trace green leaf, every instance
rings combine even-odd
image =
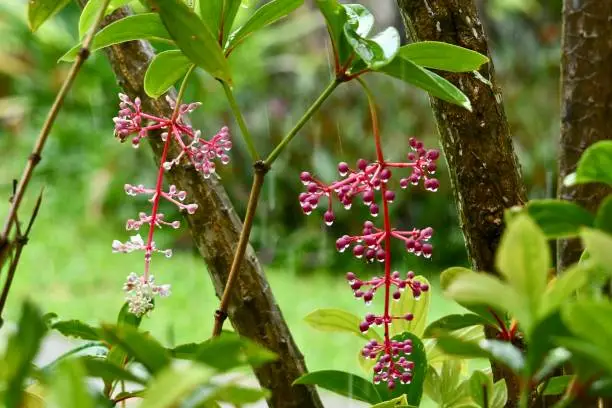
[[[190,366],[172,367],[168,367],[159,373],[147,389],[144,399],[139,407],[144,408],[165,408],[175,406],[179,406],[184,397],[185,397],[198,386],[203,384],[207,384],[212,376],[213,371],[202,366],[188,365]]]
[[[541,381],[549,375],[558,367],[567,362],[571,357],[571,353],[567,349],[560,347],[551,350],[544,359],[540,368],[533,376],[534,381],[537,383]]]
[[[521,294],[527,304],[521,304],[522,308],[528,310],[529,320],[526,315],[521,316],[514,314],[518,318],[523,317],[526,321],[519,320],[523,326],[523,330],[528,333],[531,318],[538,313],[542,293],[546,290],[548,271],[551,257],[549,246],[543,233],[527,215],[517,215],[507,228],[502,238],[496,257],[496,267],[516,292]]]
[[[539,318],[542,318],[558,309],[572,297],[576,292],[587,284],[589,279],[589,271],[590,265],[585,263],[574,265],[564,272],[561,276],[554,279],[549,283],[547,288],[543,295],[538,314]]]
[[[221,39],[221,45],[225,44],[233,25],[237,13],[241,4],[241,0],[199,0],[199,14],[201,19],[216,39],[220,37],[220,29],[223,28],[223,35]]]
[[[183,53],[194,63],[205,70],[214,77],[227,83],[231,83],[231,75],[229,65],[217,40],[208,28],[196,14],[179,0],[154,0],[158,7],[161,18],[169,33]]]
[[[172,39],[165,28],[157,14],[152,13],[134,15],[128,16],[112,23],[97,32],[89,49],[93,52],[102,48],[128,41],[141,39],[168,42],[172,43]],[[75,61],[82,44],[78,44],[61,57],[59,61]]]
[[[584,245],[589,254],[590,258],[605,270],[607,273],[612,275],[612,236],[601,231],[590,229],[583,229],[581,233],[581,237]]]
[[[167,351],[161,344],[150,335],[140,332],[134,327],[127,325],[121,326],[107,325],[103,325],[102,330],[107,340],[120,346],[127,354],[127,356],[131,357],[145,366],[149,372],[155,374],[170,364],[171,361]]]
[[[353,334],[365,339],[374,339],[381,342],[380,336],[373,330],[369,330],[364,335],[359,328],[362,319],[351,313],[340,309],[318,309],[309,314],[304,319],[310,326],[318,330],[328,332],[344,332]]]
[[[610,170],[612,167],[612,141],[608,140],[604,140],[595,143],[585,150],[579,161],[575,175],[568,176],[564,182],[567,185],[581,184],[595,182],[604,183],[612,186],[612,173]]]
[[[230,403],[236,406],[240,406],[243,404],[251,404],[255,403],[263,398],[267,398],[270,394],[268,390],[262,389],[249,388],[234,384],[224,384],[215,389],[203,402],[207,403],[220,402],[225,402]]]
[[[346,372],[333,370],[324,370],[305,374],[296,380],[293,384],[300,384],[315,385],[338,394],[349,398],[374,404],[378,403],[383,401],[376,388],[371,382],[363,378]]]
[[[476,314],[451,314],[443,317],[431,323],[425,330],[423,335],[425,338],[438,337],[439,335],[447,332],[477,325],[485,325],[489,323],[487,320]]]
[[[4,358],[4,363],[2,369],[2,373],[5,403],[5,407],[19,407],[23,396],[23,385],[31,369],[33,360],[38,352],[43,338],[47,330],[47,327],[39,310],[30,302],[26,300],[23,304],[17,327],[17,331],[9,337]]]
[[[302,5],[305,0],[274,0],[265,4],[261,7],[240,27],[231,34],[226,47],[227,53],[234,49],[250,35],[256,31],[281,19]]]
[[[380,33],[371,38],[365,38],[358,35],[354,26],[349,19],[344,28],[345,35],[350,45],[356,53],[366,65],[369,69],[377,70],[381,69],[390,63],[398,53],[400,44],[400,39],[398,31],[393,27],[389,27]]]
[[[414,408],[413,406],[409,405],[408,404],[405,394],[401,396],[391,400],[379,403],[371,406],[371,408]]]
[[[456,87],[444,78],[415,64],[409,60],[404,58],[399,54],[388,64],[378,71],[402,80],[428,92],[430,95],[460,106],[470,111],[472,110],[471,104],[468,98]]]
[[[325,18],[335,56],[337,56],[337,62],[341,67],[347,60],[352,50],[344,35],[344,26],[348,18],[346,10],[337,0],[316,0],[315,3]]]
[[[146,385],[146,380],[143,379],[129,371],[111,362],[99,358],[89,357],[84,357],[79,359],[85,369],[88,376],[102,378],[105,382],[122,381],[128,381],[143,385]]]
[[[447,360],[443,362],[440,372],[439,379],[439,386],[444,407],[445,406],[453,406],[461,402],[465,402],[467,392],[466,391],[467,389],[461,381],[462,372],[464,371],[465,367],[464,360],[454,359],[456,360]]]
[[[92,398],[88,393],[85,383],[85,371],[78,360],[63,360],[58,366],[56,371],[53,376],[53,380],[51,389],[52,397],[55,404],[50,406],[55,406],[65,408],[92,408],[95,406]]]
[[[126,301],[123,305],[117,317],[117,326],[131,326],[137,328],[140,326],[142,320],[142,316],[138,316],[134,314],[129,311],[129,305]]]
[[[595,227],[608,233],[608,234],[612,234],[612,194],[609,195],[603,200],[598,209],[594,224]]]
[[[426,373],[428,366],[427,357],[424,344],[414,333],[406,332],[392,337],[392,340],[400,341],[411,340],[412,344],[412,350],[411,354],[407,355],[401,352],[398,355],[398,357],[404,356],[415,364],[412,371],[413,376],[411,384],[403,384],[396,380],[396,386],[393,390],[389,390],[386,383],[382,382],[375,386],[383,401],[395,398],[405,394],[410,405],[419,406],[421,401]]]
[[[96,16],[100,8],[102,7],[104,0],[88,0],[81,13],[78,26],[79,32],[79,38],[82,40],[85,36],[95,21]],[[111,13],[115,10],[131,2],[133,0],[111,0],[104,14],[107,15]]]
[[[489,401],[491,393],[493,386],[493,382],[491,378],[483,372],[479,370],[475,370],[469,380],[470,395],[475,403],[479,406],[484,408],[489,406]]]
[[[32,32],[34,32],[47,20],[63,9],[69,2],[69,0],[28,0],[28,23]]]
[[[490,394],[489,404],[489,408],[505,408],[508,398],[508,393],[506,383],[504,379],[497,381],[493,386],[493,391],[491,396]]]
[[[199,346],[193,359],[205,364],[218,370],[225,371],[238,367],[249,365],[255,368],[277,359],[277,355],[254,342],[248,339],[240,337],[234,333],[228,332],[223,332],[221,336],[210,339],[204,342]]]
[[[413,320],[409,321],[403,319],[397,320],[391,325],[390,332],[392,336],[405,332],[411,332],[422,338],[429,312],[429,308],[432,296],[431,291],[422,292],[418,300],[413,297],[410,291],[405,291],[402,295],[399,301],[392,302],[391,307],[391,314],[394,316],[404,316],[410,312],[413,316]],[[416,276],[415,279],[421,283],[426,284],[430,287],[431,285],[424,276]]]
[[[438,338],[438,345],[444,352],[453,355],[472,358],[486,358],[495,360],[505,365],[516,373],[522,373],[525,367],[525,360],[521,351],[516,347],[510,343],[496,340],[482,340],[477,343],[469,341],[465,341],[449,335]]]
[[[157,54],[151,62],[145,74],[144,83],[145,92],[152,98],[158,98],[163,94],[185,75],[193,64],[188,58],[184,56],[182,52],[178,50],[169,50]]]
[[[564,394],[567,388],[574,377],[573,375],[565,375],[561,376],[558,376],[550,378],[543,392],[543,395],[559,395]]]
[[[453,72],[467,72],[476,70],[489,61],[487,57],[475,51],[448,43],[432,41],[422,41],[402,46],[399,51],[400,56],[411,61],[417,65],[428,68]]]
[[[67,321],[60,321],[55,323],[51,325],[51,329],[57,330],[63,335],[68,337],[72,337],[79,338],[85,340],[90,340],[94,341],[102,339],[98,328],[95,328],[81,321],[77,320],[69,320]]]
[[[367,375],[371,375],[372,371],[373,368],[376,363],[376,361],[372,359],[367,358],[363,356],[361,350],[359,350],[357,354],[357,357],[359,365],[362,371]],[[368,330],[371,331],[375,331],[372,329]]]
[[[572,202],[553,199],[546,199],[544,200],[533,200],[529,202],[525,208],[530,217],[535,221],[549,239],[572,237],[577,236],[581,227],[589,227],[593,226],[595,217],[588,211],[582,207]]]
[[[534,327],[531,336],[527,353],[528,365],[530,373],[535,373],[543,368],[547,358],[551,355],[551,351],[558,346],[554,339],[558,337],[571,337],[571,333],[561,318],[561,311],[557,309],[538,322]]]

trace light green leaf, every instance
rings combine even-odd
[[[315,3],[322,13],[325,19],[331,40],[334,53],[337,57],[337,62],[341,67],[346,62],[352,50],[344,35],[344,26],[347,20],[346,8],[341,5],[337,0],[315,0]]]
[[[566,178],[564,182],[567,185],[579,184],[595,182],[604,183],[612,186],[612,171],[609,170],[612,168],[612,140],[603,140],[595,143],[585,150],[579,161],[575,175],[571,175]]]
[[[601,231],[584,228],[581,233],[581,237],[584,245],[589,254],[590,258],[607,271],[607,273],[612,275],[612,236]]]
[[[460,106],[470,111],[473,109],[468,98],[456,87],[444,78],[415,64],[409,60],[404,58],[399,54],[388,64],[378,71],[402,80],[428,92],[430,95]]]
[[[588,283],[589,271],[589,265],[585,263],[573,265],[559,277],[551,281],[542,297],[542,300],[538,314],[538,318],[541,319],[559,308],[573,296],[575,292],[582,288]]]
[[[220,336],[212,338],[200,344],[197,348],[195,354],[191,359],[194,359],[209,366],[221,371],[226,371],[237,367],[249,365],[255,368],[275,360],[279,357],[275,353],[263,347],[257,343],[246,338],[243,338],[232,332],[223,332]]]
[[[391,325],[390,332],[392,336],[404,332],[413,332],[417,337],[422,337],[424,332],[429,312],[429,308],[431,300],[431,291],[422,292],[418,300],[415,299],[410,291],[405,291],[402,295],[399,301],[392,302],[391,307],[391,315],[396,316],[404,316],[410,312],[413,316],[413,321],[408,321],[404,319],[394,321],[393,325]],[[414,279],[431,287],[431,286],[425,277],[417,275]]]
[[[78,26],[79,32],[79,39],[83,40],[83,39],[95,21],[96,16],[100,8],[102,7],[104,0],[88,0],[81,13]],[[107,15],[111,13],[115,10],[125,5],[129,4],[132,0],[111,0],[104,14]]]
[[[328,332],[344,332],[353,334],[365,339],[374,339],[381,342],[380,334],[379,336],[375,330],[371,329],[364,333],[361,332],[359,328],[362,319],[351,313],[340,309],[317,309],[306,316],[304,320],[312,327],[318,330]]]
[[[148,388],[143,401],[140,406],[142,408],[165,408],[173,406],[179,406],[182,400],[192,391],[198,386],[208,383],[213,373],[213,371],[202,366],[190,365],[189,366],[173,367],[168,367],[159,373]],[[214,392],[214,386],[211,386],[210,393]]]
[[[598,209],[594,225],[595,227],[608,233],[608,234],[612,234],[612,194],[609,195],[603,200]]]
[[[153,98],[157,98],[163,94],[179,80],[184,77],[187,72],[193,65],[189,59],[179,50],[169,50],[157,54],[151,62],[146,72],[144,80],[144,87],[146,94]]]
[[[476,70],[489,61],[487,57],[475,51],[448,43],[432,41],[424,41],[410,44],[401,47],[399,51],[399,55],[411,61],[417,65],[428,68],[453,72],[467,72]]]
[[[522,306],[526,308],[532,316],[538,313],[542,293],[546,290],[548,271],[550,260],[550,250],[545,236],[533,221],[527,215],[517,215],[507,228],[502,238],[496,257],[496,267],[516,292],[522,294],[527,304]],[[528,323],[522,321],[524,332],[529,332]],[[517,318],[521,316],[514,314]]]
[[[366,358],[363,356],[361,350],[359,350],[357,354],[357,357],[359,365],[363,373],[369,376],[370,375],[372,374],[372,370],[374,366],[376,363],[376,361],[372,359]]]
[[[346,12],[347,21],[352,27],[357,35],[366,38],[370,33],[375,21],[372,13],[367,8],[360,4],[343,4],[342,6]]]
[[[228,54],[234,49],[250,35],[256,31],[281,19],[302,5],[305,0],[274,0],[265,4],[261,7],[240,27],[230,35],[226,49]]]
[[[220,45],[225,44],[233,25],[237,13],[241,4],[241,0],[199,0],[199,16],[216,39],[221,38]],[[223,34],[221,37],[220,33],[221,27],[223,30]]]
[[[345,25],[345,35],[349,43],[355,52],[370,69],[377,70],[381,69],[390,63],[399,51],[400,39],[398,31],[393,27],[389,27],[380,33],[370,38],[364,38],[359,36],[351,25],[350,20]]]
[[[85,373],[83,368],[78,360],[68,360],[60,362],[52,378],[51,397],[55,404],[50,405],[65,408],[92,408],[95,406],[91,396],[88,393],[85,383]]]
[[[371,408],[416,408],[408,404],[405,394],[401,396],[391,400],[379,403],[371,406]]]
[[[557,347],[549,351],[543,360],[541,366],[538,370],[533,376],[534,382],[538,383],[551,374],[557,368],[568,361],[572,356],[570,352],[566,349],[561,347]]]
[[[158,7],[161,18],[166,28],[177,45],[186,56],[194,63],[205,70],[215,78],[231,84],[231,75],[229,65],[217,40],[210,30],[196,14],[179,0],[155,0]]]
[[[225,402],[237,406],[241,406],[244,404],[254,404],[263,398],[267,398],[270,393],[264,389],[249,388],[234,384],[225,384],[215,388],[205,400],[200,403],[209,404],[220,402]]]
[[[593,226],[595,217],[588,211],[582,207],[572,202],[553,199],[545,199],[543,200],[533,200],[529,202],[525,208],[530,217],[535,221],[549,239],[571,237],[577,236],[581,227],[589,227]]]
[[[28,22],[30,29],[34,32],[47,20],[63,9],[69,2],[69,0],[28,0]]]
[[[483,372],[479,370],[475,370],[469,380],[469,387],[471,396],[473,400],[478,406],[483,408],[489,406],[489,397],[491,393],[493,386],[493,382],[491,377],[487,375]]]
[[[564,394],[567,388],[574,377],[573,375],[564,375],[562,376],[558,376],[550,378],[543,392],[543,395],[559,395]]]
[[[376,388],[371,382],[363,378],[346,372],[333,370],[325,370],[308,373],[297,379],[293,384],[304,384],[315,385],[338,394],[344,396],[357,400],[375,404],[383,401]]]
[[[101,336],[98,328],[95,328],[81,321],[77,320],[69,320],[67,321],[60,321],[55,323],[51,325],[51,329],[57,330],[63,335],[67,337],[72,337],[79,338],[85,340],[100,340]]]
[[[423,337],[435,337],[447,332],[478,325],[485,325],[490,322],[477,314],[451,314],[443,317],[431,323],[424,331]]]
[[[153,13],[146,13],[126,17],[112,23],[100,30],[94,37],[90,50],[93,52],[102,48],[128,41],[142,39],[172,43],[172,39],[165,28],[157,14]],[[59,61],[74,61],[82,45],[78,44],[61,57]]]
[[[78,359],[84,368],[87,375],[91,377],[95,377],[103,379],[105,382],[124,381],[132,382],[143,385],[146,385],[146,380],[141,378],[133,373],[111,362],[104,359],[93,357],[82,357]]]
[[[497,381],[493,386],[493,391],[491,396],[490,394],[489,404],[489,408],[504,408],[506,405],[508,399],[508,395],[506,383],[504,379]]]

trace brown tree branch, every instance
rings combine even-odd
[[[293,339],[252,248],[247,245],[245,258],[241,265],[240,276],[230,296],[228,315],[234,327],[239,334],[256,341],[279,355],[278,361],[256,369],[255,373],[262,387],[270,389],[272,394],[268,402],[271,407],[295,408],[323,407],[314,387],[292,386],[292,382],[307,371],[303,357]],[[176,166],[169,174],[170,179],[180,189],[186,192],[201,210],[187,217],[194,243],[205,260],[217,294],[220,298],[226,283],[242,225],[222,186],[213,178],[205,180],[190,166]],[[154,55],[153,49],[147,41],[134,41],[110,47],[108,56],[120,85],[130,97],[140,96],[145,109],[162,116],[166,116],[172,111],[163,98],[151,99],[145,93],[143,87],[144,74]],[[159,138],[151,137],[149,142],[157,159],[161,153],[161,145]],[[129,11],[124,8],[115,12],[108,20],[115,21],[128,15]]]
[[[512,206],[525,204],[526,196],[518,162],[514,151],[500,92],[495,80],[493,63],[489,62],[476,73],[455,74],[441,73],[444,77],[460,88],[469,98],[473,107],[473,113],[435,98],[430,98],[449,170],[469,258],[474,270],[495,273],[494,256],[504,229],[504,210]],[[397,0],[409,35],[414,41],[429,40],[442,41],[471,49],[490,56],[486,36],[473,0]],[[519,381],[511,372],[496,364],[492,364],[495,378],[505,378],[508,389],[508,407],[518,406]],[[490,337],[495,333],[485,333]]]

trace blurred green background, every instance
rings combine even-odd
[[[47,311],[56,311],[61,317],[86,319],[90,321],[113,320],[124,298],[120,288],[129,272],[142,270],[141,254],[111,255],[110,244],[113,239],[126,240],[129,234],[123,230],[125,220],[148,208],[146,202],[125,196],[122,186],[126,183],[153,183],[156,168],[148,148],[135,150],[114,140],[112,117],[116,114],[119,88],[104,54],[98,51],[84,66],[54,127],[21,213],[25,218],[38,190],[44,186],[44,203],[11,293],[6,317],[15,318],[20,300],[29,295]],[[362,303],[355,301],[342,276],[351,269],[367,275],[377,273],[377,267],[354,262],[348,254],[337,254],[333,244],[339,235],[359,231],[365,214],[359,206],[350,212],[337,209],[337,221],[331,229],[323,226],[321,213],[303,217],[296,197],[302,190],[298,173],[309,169],[326,181],[336,176],[337,162],[373,157],[366,103],[358,86],[342,85],[292,143],[267,178],[251,242],[259,254],[284,313],[312,369],[333,368],[357,371],[356,354],[362,343],[348,336],[323,334],[308,328],[302,319],[308,312],[321,307],[342,307],[360,315],[366,312]],[[559,67],[560,0],[479,0],[508,116],[530,196],[545,197],[554,193],[559,110],[558,93]],[[237,97],[261,152],[268,152],[330,80],[329,53],[322,19],[309,2],[288,19],[255,36],[232,57]],[[13,179],[18,178],[48,109],[70,66],[56,61],[76,40],[79,9],[72,4],[33,35],[25,23],[25,0],[2,0],[0,12],[0,216],[5,217]],[[152,266],[159,282],[173,284],[173,296],[160,302],[145,326],[169,342],[199,341],[209,336],[216,300],[204,265],[192,247],[187,229],[156,234],[159,247],[174,247],[176,255],[170,260],[155,258]],[[401,270],[412,269],[435,282],[438,273],[447,266],[467,263],[445,167],[440,168],[441,189],[435,195],[419,189],[401,193],[391,207],[396,226],[434,227],[434,257],[430,260],[411,257],[398,248],[394,266]],[[371,74],[367,76],[380,104],[384,148],[389,156],[399,159],[406,151],[408,137],[424,138],[428,146],[437,146],[436,129],[426,95],[394,80]],[[192,80],[185,99],[204,102],[191,118],[204,134],[211,135],[224,124],[229,125],[236,141],[231,164],[219,172],[239,214],[243,214],[250,183],[250,163],[220,86],[201,72]],[[373,9],[380,26],[402,24],[393,0],[362,1]],[[435,291],[430,320],[456,309]]]

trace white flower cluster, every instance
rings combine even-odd
[[[126,300],[128,304],[130,312],[138,316],[142,316],[154,308],[153,300],[155,296],[166,297],[170,295],[170,284],[156,285],[153,274],[149,278],[147,282],[143,276],[139,276],[135,273],[131,272],[128,276],[123,288],[126,293]]]

